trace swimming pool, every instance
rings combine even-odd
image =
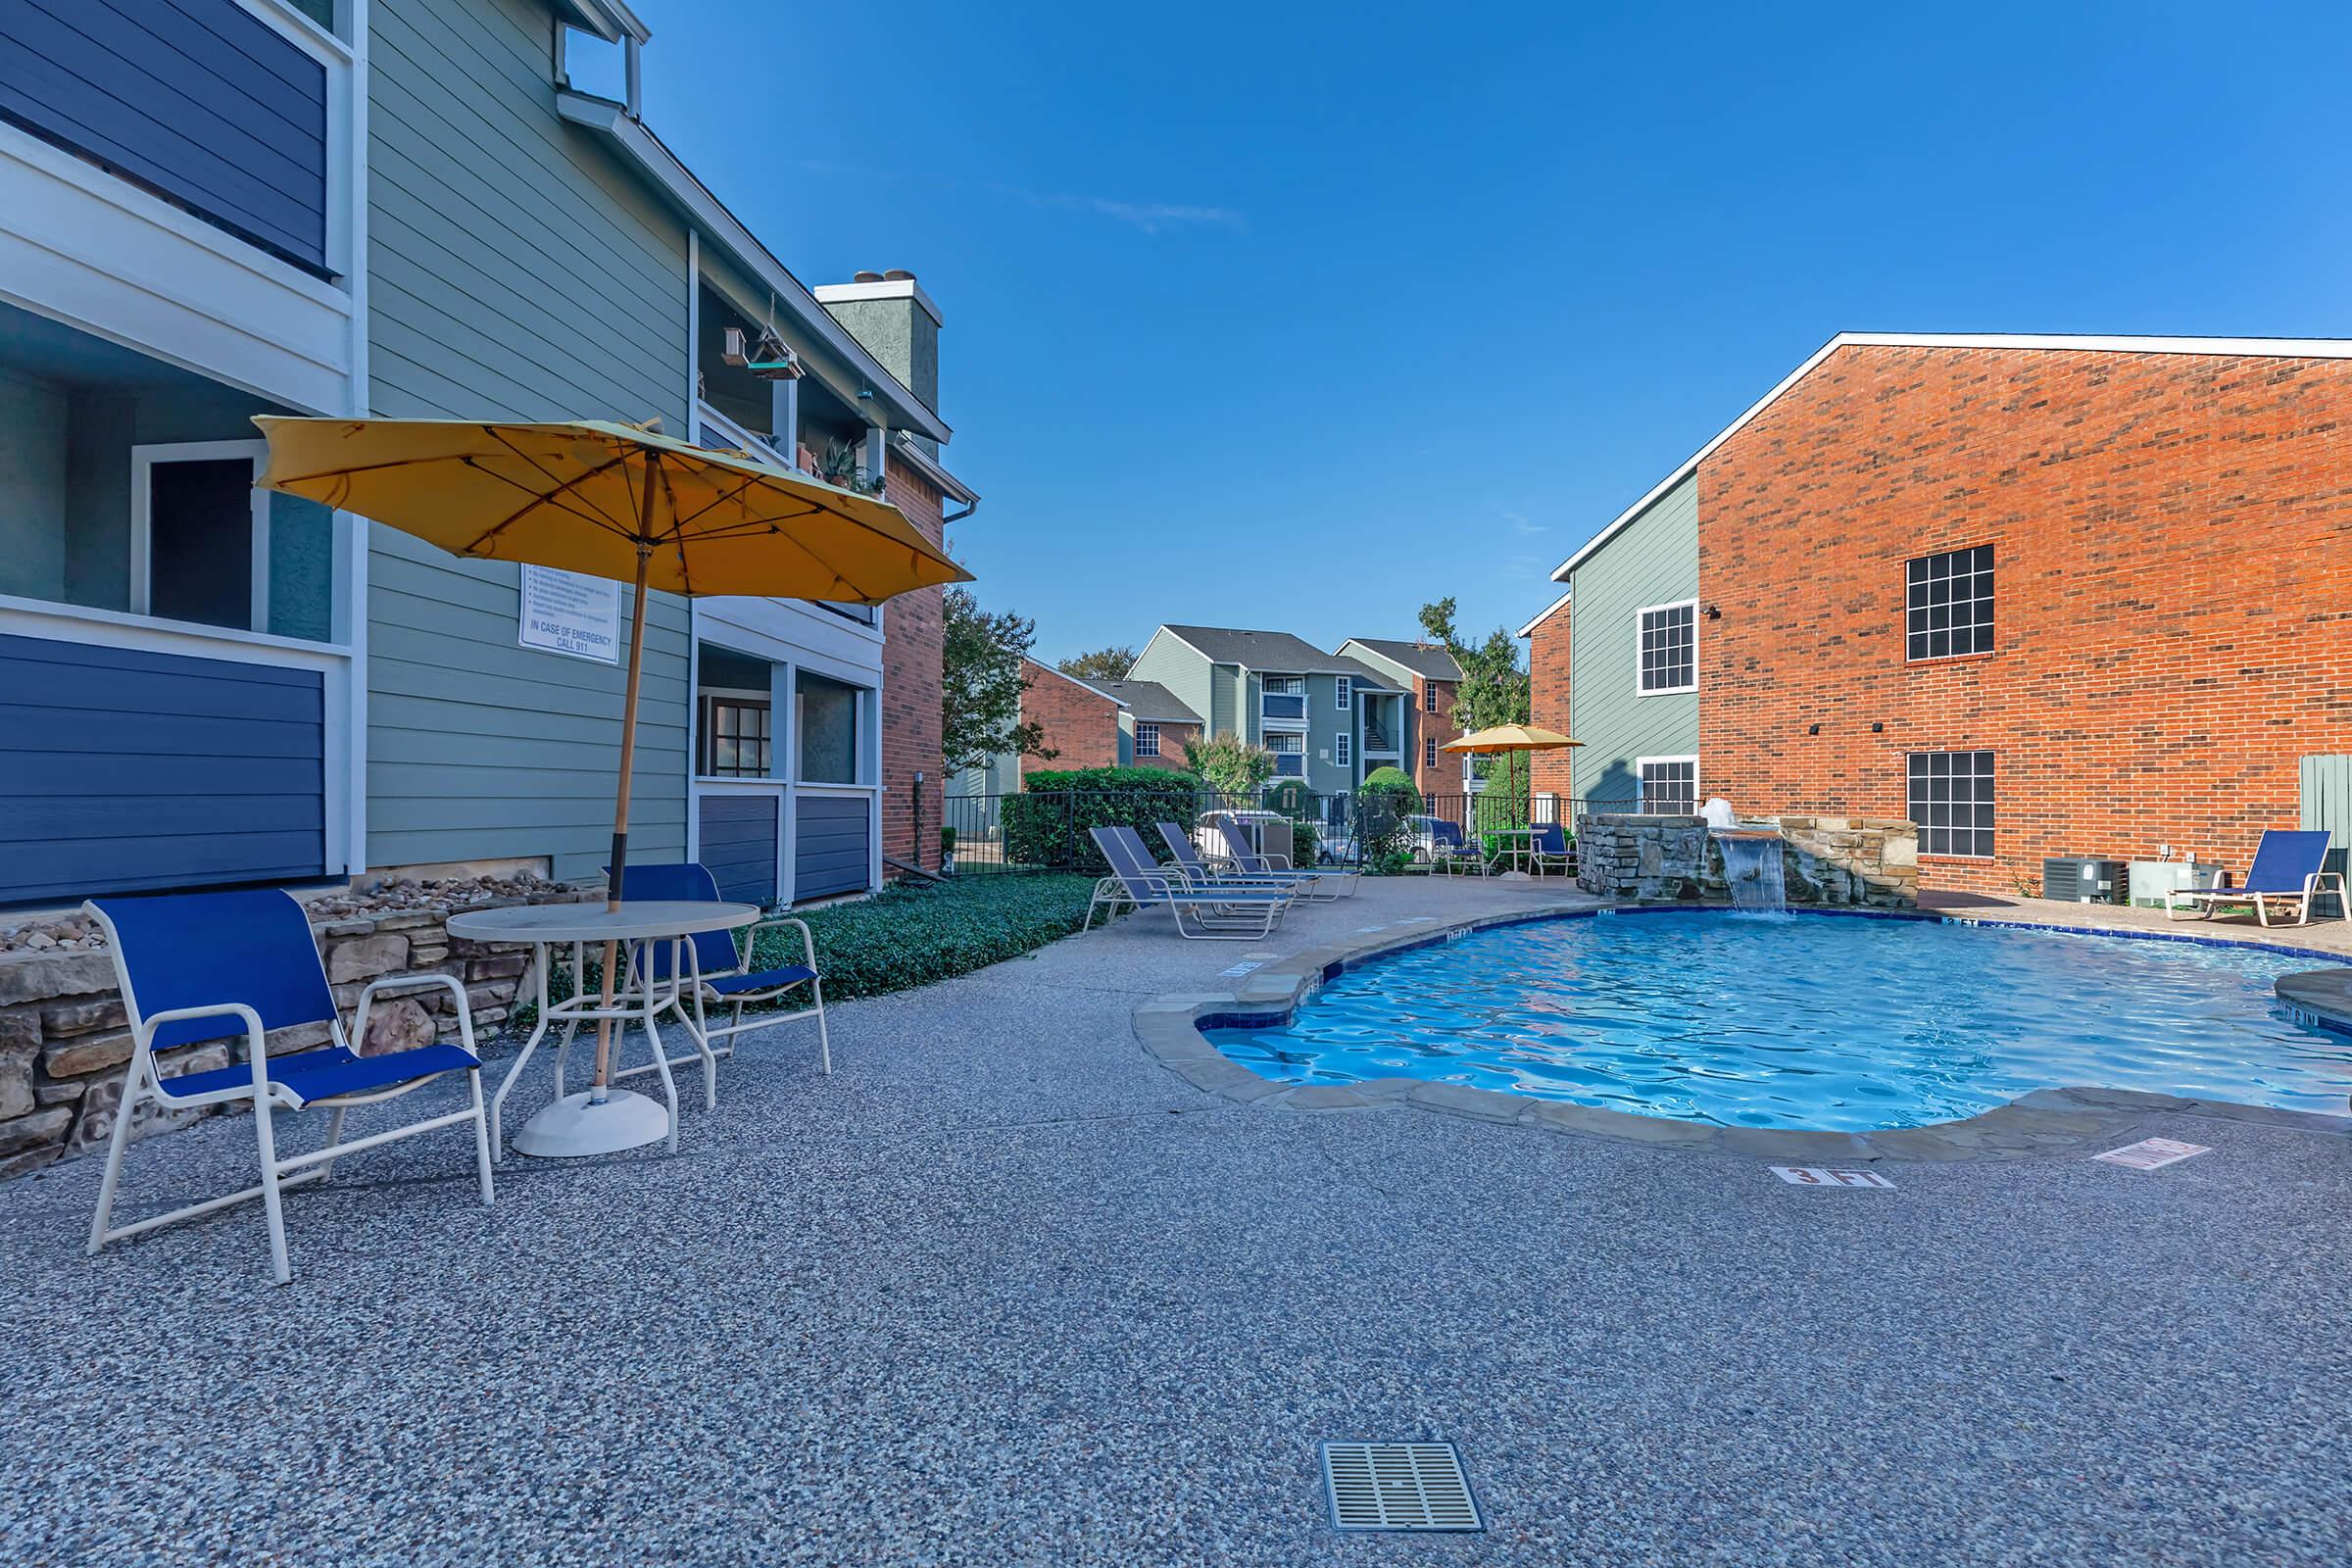
[[[1548,920],[1480,932],[1363,964],[1331,980],[1286,1023],[1204,1029],[1222,1054],[1272,1080],[1339,1084],[1403,1076],[1719,1125],[1873,1131],[1966,1118],[2040,1087],[2104,1086],[2343,1114],[2352,1090],[2352,1038],[2297,1023],[2273,996],[2274,979],[2322,961],[2257,950],[1952,923],[1801,914],[1760,917],[1718,911],[1661,911]]]

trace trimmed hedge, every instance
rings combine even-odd
[[[1157,858],[1161,843],[1154,826],[1162,820],[1191,825],[1202,788],[1197,775],[1172,769],[1118,767],[1033,772],[1025,778],[1023,793],[1002,800],[1002,819],[1005,860],[1011,865],[1050,866],[1101,877],[1109,869],[1088,833],[1089,828],[1124,824],[1135,828]]]
[[[944,885],[896,884],[867,899],[807,911],[801,915],[809,926],[828,1003],[902,991],[961,975],[1030,952],[1080,930],[1096,883],[1081,875],[1004,875],[962,876]],[[761,968],[802,962],[799,933],[786,928],[760,933],[758,956]]]

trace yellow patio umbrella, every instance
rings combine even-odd
[[[1444,750],[1479,755],[1542,751],[1580,746],[1585,743],[1545,728],[1522,724],[1509,724],[1476,731],[1444,744]]]
[[[261,485],[371,518],[468,559],[534,564],[630,583],[634,588],[608,906],[617,910],[626,847],[648,592],[770,596],[876,604],[921,587],[971,579],[887,502],[838,488],[741,452],[709,450],[658,434],[653,427],[593,420],[550,423],[258,416],[270,456]],[[594,1091],[600,1102],[610,1082],[610,1019],[600,1021]],[[605,946],[604,1000],[609,1008],[613,988],[614,947]]]

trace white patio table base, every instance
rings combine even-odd
[[[636,1148],[666,1137],[670,1152],[677,1149],[679,1113],[672,1066],[700,1058],[704,1071],[707,1109],[715,1105],[716,1056],[686,1007],[683,943],[693,935],[747,926],[760,917],[757,906],[742,904],[636,901],[611,911],[601,905],[545,905],[479,910],[451,916],[447,927],[454,936],[484,943],[528,943],[533,949],[537,1017],[533,1029],[490,1102],[490,1135],[494,1159],[504,1159],[503,1104],[552,1025],[564,1028],[557,1051],[555,1102],[532,1115],[513,1141],[516,1152],[539,1157],[583,1157]],[[623,1037],[616,1027],[610,1076],[612,1082],[648,1072],[658,1073],[666,1106],[617,1087],[565,1095],[564,1065],[572,1036],[581,1024],[605,1020],[643,1027],[652,1060],[626,1069],[618,1065]],[[612,1005],[585,985],[586,949],[605,942],[618,946]],[[550,1000],[554,948],[572,948],[573,994],[564,1000]],[[694,1055],[668,1056],[657,1021],[662,1012],[672,1013],[695,1047]],[[671,946],[666,976],[657,979],[648,947],[661,942]]]

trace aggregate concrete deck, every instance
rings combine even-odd
[[[0,1424],[0,1559],[10,1563],[564,1564],[2338,1564],[2352,1556],[2352,1272],[2345,1267],[2352,1136],[2166,1110],[2132,1116],[2117,1142],[2157,1133],[2213,1151],[2149,1174],[2064,1154],[1992,1163],[1889,1165],[1894,1191],[1785,1186],[1753,1155],[1558,1133],[1392,1105],[1331,1113],[1237,1102],[1197,1089],[1146,1053],[1129,1020],[1149,996],[1235,988],[1220,970],[1422,914],[1448,920],[1571,897],[1468,881],[1366,884],[1358,900],[1297,912],[1269,945],[1179,943],[1158,916],[1131,919],[957,982],[834,1010],[835,1075],[820,1078],[803,1025],[757,1036],[724,1071],[717,1111],[687,1110],[682,1149],[571,1166],[510,1160],[493,1211],[475,1203],[461,1133],[363,1154],[288,1205],[296,1283],[271,1290],[259,1213],[238,1210],[81,1256],[98,1169],[88,1160],[0,1187],[0,1276],[9,1286],[9,1403]],[[1318,1439],[1392,1437],[1457,1441],[1492,1525],[1483,1537],[1340,1537],[1325,1524],[1314,1465]],[[126,1216],[242,1180],[250,1129],[221,1120],[133,1151]]]

